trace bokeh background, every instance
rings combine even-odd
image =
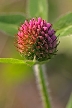
[[[37,87],[34,74],[33,69],[28,66],[24,65],[3,64],[0,64],[0,108],[42,108],[42,103]],[[47,74],[48,78],[50,94],[51,98],[52,106],[52,108],[65,108],[66,105],[70,96],[72,89],[72,37],[68,37],[64,38],[60,38],[60,43],[58,47],[58,51],[59,49],[57,56],[54,57],[50,62],[45,65],[45,70]],[[54,23],[58,17],[65,13],[70,12],[72,11],[72,0],[48,0],[49,4],[49,21],[52,23]],[[11,57],[18,58],[22,59],[21,56],[16,50],[15,46],[14,45],[14,38],[0,31],[0,57]],[[27,0],[0,0],[0,13],[2,13],[4,12],[8,14],[9,13],[23,12],[25,15],[26,13]]]

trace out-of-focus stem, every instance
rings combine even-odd
[[[34,66],[34,69],[36,77],[38,88],[39,88],[42,99],[44,108],[51,108],[49,97],[49,95],[46,82],[45,76],[45,72],[43,72],[43,70],[41,66],[41,65],[38,64]]]

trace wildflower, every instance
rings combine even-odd
[[[26,20],[25,21],[19,28],[19,29],[16,40],[17,42],[16,46],[17,46],[18,51],[23,55],[24,55],[25,58],[29,60],[33,60],[34,58],[38,61],[44,61],[49,59],[54,55],[56,54],[57,50],[58,40],[55,34],[55,30],[52,28],[52,24],[48,23],[44,20],[41,19],[43,18],[38,17],[40,18],[32,18],[30,21]]]

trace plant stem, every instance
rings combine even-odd
[[[43,104],[44,108],[51,108],[49,97],[49,96],[47,88],[45,76],[45,72],[43,72],[43,70],[40,64],[38,64],[34,66],[34,69],[36,77],[38,87],[40,91],[41,96],[43,101]]]

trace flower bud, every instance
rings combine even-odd
[[[38,17],[40,18],[32,18],[30,21],[26,20],[19,28],[18,35],[17,33],[16,40],[16,45],[19,52],[23,55],[24,55],[25,58],[29,60],[33,60],[34,58],[38,61],[44,61],[49,59],[54,55],[56,54],[57,50],[58,40],[55,34],[55,30],[52,28],[52,24],[48,23],[44,20],[41,19],[43,18]]]

